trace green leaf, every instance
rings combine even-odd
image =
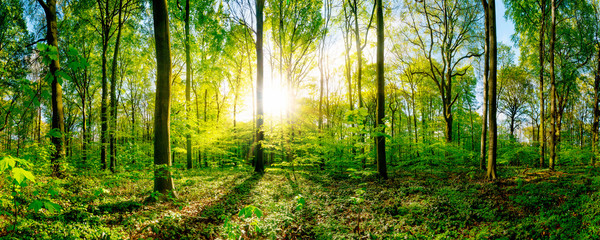
[[[32,164],[28,161],[24,159],[18,158],[14,158],[15,161],[24,166],[31,166]]]
[[[44,206],[44,202],[40,200],[37,200],[33,201],[33,202],[29,204],[28,209],[33,210],[36,212],[37,212]]]
[[[50,84],[54,81],[53,75],[50,73],[48,73],[44,78],[47,83]]]
[[[250,209],[246,209],[249,207],[246,207],[245,216],[247,218],[251,218],[252,216],[252,210]]]
[[[37,44],[36,46],[38,50],[43,52],[44,51],[46,50],[48,45],[44,43],[40,43],[42,42],[38,43]]]
[[[16,180],[18,184],[20,184],[26,179],[30,180],[31,181],[35,181],[35,178],[33,174],[32,173],[21,168],[13,168],[12,171],[13,178]]]
[[[64,72],[62,71],[58,71],[55,73],[57,82],[62,86],[64,82],[65,78],[68,81],[70,81],[71,78]]]
[[[238,215],[239,217],[243,217],[247,214],[245,214],[246,208],[242,208],[239,213]]]
[[[60,192],[55,189],[56,188],[52,188],[48,190],[48,193],[53,197],[54,197],[58,196]]]
[[[59,56],[57,48],[53,46],[49,45],[48,46],[48,57],[53,60],[58,60]]]
[[[46,201],[42,202],[44,203],[44,207],[50,212],[52,213],[56,212],[60,212],[61,208],[62,210],[61,206],[55,203],[46,200]]]
[[[0,160],[0,172],[2,172],[8,169],[10,169],[14,167],[16,163],[15,158],[14,158],[11,156],[6,156],[1,159],[3,160]]]
[[[262,218],[263,214],[261,210],[257,208],[254,209],[254,213],[258,218]]]
[[[62,136],[61,132],[58,128],[54,128],[49,131],[48,135],[55,138],[61,138]]]

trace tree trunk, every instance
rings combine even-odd
[[[414,130],[414,139],[416,151],[416,156],[419,157],[418,138],[417,118],[416,111],[415,96],[415,92],[414,87],[415,86],[411,87],[411,94],[412,110]]]
[[[557,126],[557,113],[556,98],[555,71],[555,39],[556,35],[555,31],[556,23],[556,0],[551,0],[551,18],[550,53],[550,60],[551,94],[551,129],[550,150],[549,169],[554,170],[556,160]]]
[[[161,193],[163,200],[170,194],[174,194],[174,185],[170,169],[172,163],[170,157],[171,148],[170,144],[170,94],[171,86],[170,82],[171,76],[171,61],[170,46],[169,25],[167,4],[167,0],[153,0],[153,14],[155,42],[157,66],[156,81],[156,96],[154,130],[155,137],[154,144],[154,164],[155,166],[154,191]]]
[[[443,112],[445,123],[445,138],[447,143],[451,143],[453,139],[452,137],[453,125],[453,117],[451,107],[451,100],[443,99],[444,101]]]
[[[514,135],[515,130],[516,120],[516,116],[514,115],[512,116],[510,116],[510,135],[513,141],[514,140],[516,139],[515,133]]]
[[[360,42],[360,33],[358,23],[358,4],[357,0],[354,0],[354,8],[353,12],[355,20],[354,22],[355,30],[355,40],[357,55],[357,88],[359,104],[359,108],[363,108],[362,86],[362,50]]]
[[[207,104],[208,104],[207,100],[207,96],[208,88],[205,88],[204,97],[204,112],[203,110],[204,116],[203,115],[204,119],[204,122],[207,122],[208,118],[207,120]]]
[[[482,119],[482,127],[480,149],[480,170],[485,170],[486,148],[487,131],[488,119],[488,107],[489,69],[489,50],[490,46],[489,35],[489,22],[487,19],[488,11],[487,0],[482,0],[484,8],[484,14],[486,18],[485,23],[485,49],[484,61],[483,86],[484,90],[483,94]]]
[[[83,93],[81,98],[82,110],[82,162],[86,167],[87,165],[87,146],[88,136],[87,129],[86,108],[86,100],[85,98],[87,89],[83,89],[84,93]]]
[[[263,74],[264,70],[263,53],[263,18],[264,0],[256,0],[256,20],[257,24],[256,39],[257,68],[257,81],[256,79],[257,87],[256,93],[257,103],[256,132],[256,141],[255,164],[255,172],[260,173],[264,173],[264,164],[262,142],[264,139],[264,132],[262,127],[264,119],[263,100]]]
[[[52,119],[51,123],[52,129],[60,131],[59,134],[51,137],[51,141],[55,147],[55,151],[52,155],[51,159],[52,171],[52,175],[56,177],[62,176],[60,168],[60,162],[65,155],[64,140],[65,142],[64,133],[65,135],[62,93],[62,88],[58,81],[58,76],[55,75],[60,69],[60,64],[57,55],[57,59],[52,60],[49,65],[50,74],[52,78],[51,87],[51,97]],[[47,45],[55,47],[58,51],[58,35],[56,5],[56,0],[47,0],[45,4],[42,0],[38,0],[39,4],[43,7],[46,17],[47,32],[46,35]]]
[[[117,35],[114,48],[114,52],[112,62],[111,77],[110,98],[110,118],[111,122],[110,127],[109,134],[110,150],[109,148],[110,156],[110,169],[113,174],[116,170],[116,137],[115,137],[117,129],[117,106],[116,87],[117,83],[116,78],[117,64],[117,59],[119,52],[119,46],[121,37],[122,27],[122,0],[119,0],[119,12],[117,22],[118,26]]]
[[[600,99],[600,48],[598,54],[598,60],[597,58],[598,63],[596,71],[596,75],[594,81],[594,100],[593,113],[592,136],[592,146],[593,154],[591,160],[591,166],[595,166],[598,153],[598,141],[599,135],[600,109],[599,105]]]
[[[545,45],[544,41],[545,35],[545,8],[546,2],[545,0],[541,0],[541,10],[542,14],[540,22],[539,47],[539,52],[540,72],[539,76],[540,82],[539,86],[540,108],[540,126],[539,130],[540,152],[540,168],[544,168],[545,148],[545,114],[545,106],[543,93],[544,91],[544,63]]]
[[[190,127],[189,120],[190,122],[190,114],[191,106],[190,108],[191,88],[191,66],[190,43],[189,34],[190,22],[189,18],[190,14],[190,0],[186,0],[185,13],[185,34],[186,68],[186,87],[185,92],[186,96],[186,102],[185,106],[186,112],[186,125],[188,129],[188,133],[186,135],[187,164],[187,169],[191,169],[193,167],[192,160],[192,153]]]
[[[496,15],[495,0],[489,0],[487,21],[489,21],[489,37],[490,43],[489,45],[490,55],[489,64],[490,62],[489,73],[489,126],[490,130],[489,139],[489,149],[488,156],[487,173],[486,175],[488,179],[493,180],[497,179],[496,168],[497,140],[497,121],[496,117],[497,111],[497,98],[496,94],[497,80],[497,50],[496,27]]]
[[[385,118],[385,95],[384,90],[385,86],[384,77],[384,33],[383,10],[383,5],[382,0],[376,0],[377,8],[377,114],[376,129],[382,133],[376,136],[377,152],[377,166],[378,172],[381,178],[388,179],[386,163],[385,138],[383,134],[385,131],[384,116]]]
[[[350,64],[350,54],[349,52],[351,48],[350,38],[349,34],[350,30],[350,26],[346,26],[346,36],[344,36],[345,50],[345,73],[348,85],[348,95],[349,105],[351,112],[354,108],[354,105],[352,91],[351,67]],[[347,15],[346,6],[345,5],[343,6],[346,25],[350,24],[349,23],[348,21],[349,17]]]
[[[100,117],[101,123],[101,135],[100,133],[101,142],[100,149],[102,170],[106,170],[107,166],[107,154],[106,150],[107,146],[108,116],[107,107],[108,109],[108,90],[107,67],[107,57],[108,43],[110,35],[110,27],[102,20],[102,45],[101,64],[102,72],[101,87],[102,91],[101,96],[101,113]],[[104,15],[105,19],[109,14],[108,1],[104,9],[102,8],[101,1],[98,1],[100,11],[105,10]]]

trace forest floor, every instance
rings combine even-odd
[[[175,180],[177,196],[173,201],[164,203],[145,203],[152,190],[152,179],[150,172],[128,171],[112,175],[79,176],[73,175],[64,179],[39,178],[37,182],[44,182],[56,190],[54,201],[63,207],[61,211],[53,212],[43,209],[38,212],[22,209],[14,229],[14,219],[6,215],[0,216],[0,238],[7,239],[257,239],[600,239],[600,176],[598,169],[586,168],[560,168],[556,171],[519,168],[501,168],[499,173],[502,179],[495,182],[484,181],[481,171],[457,167],[451,170],[391,171],[391,180],[381,181],[374,176],[308,169],[303,171],[268,167],[265,175],[255,175],[248,169],[221,169],[180,171]],[[36,192],[30,192],[24,196],[36,198]],[[14,209],[3,207],[0,211],[5,213]],[[5,187],[0,194],[8,194]]]

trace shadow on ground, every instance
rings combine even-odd
[[[260,174],[253,174],[246,179],[240,184],[232,188],[229,192],[218,199],[202,207],[196,216],[180,216],[182,218],[170,220],[167,216],[151,228],[153,233],[152,237],[156,239],[214,239],[219,237],[219,228],[227,218],[238,214],[239,210],[247,204],[250,198],[250,193],[262,177]],[[236,180],[231,181],[236,183]]]

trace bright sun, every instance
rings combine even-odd
[[[286,110],[288,106],[289,101],[285,87],[281,86],[278,79],[272,80],[266,77],[264,83],[263,98],[264,114],[268,117],[279,117],[280,114],[286,114]],[[253,107],[253,97],[252,95],[256,92],[249,92],[244,98],[244,107],[239,114],[239,121],[251,121],[253,116],[252,113]]]

